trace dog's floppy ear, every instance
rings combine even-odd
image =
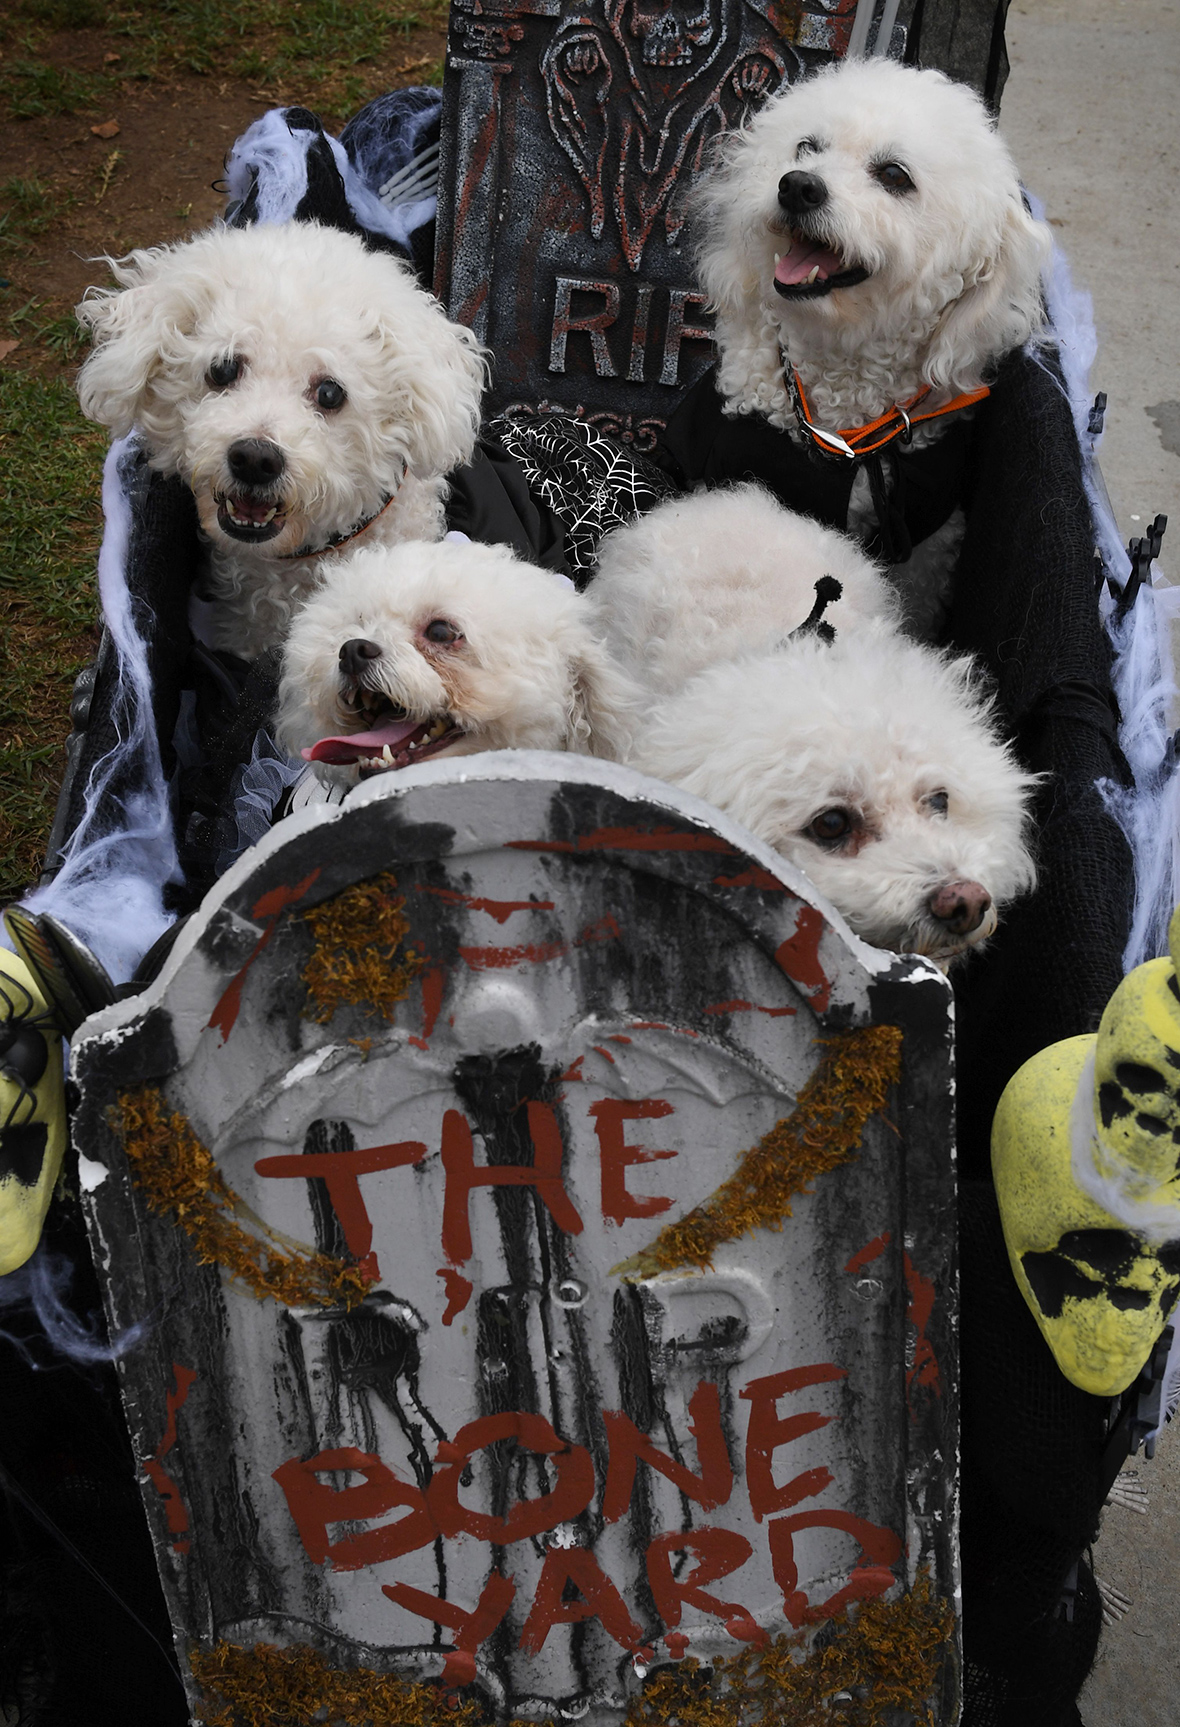
[[[383,395],[392,402],[410,470],[423,479],[444,473],[470,459],[481,416],[481,400],[488,372],[486,355],[471,330],[448,319],[440,303],[415,283],[408,268],[389,255],[380,255],[380,264],[387,274],[388,297],[377,313],[378,365],[384,370]]]
[[[990,362],[1019,347],[1045,324],[1041,276],[1053,246],[1047,226],[1029,215],[1018,192],[1014,191],[1004,209],[998,242],[991,255],[975,271],[965,290],[945,312],[928,350],[925,373],[930,384],[959,391],[975,386]]]
[[[633,728],[641,706],[639,691],[598,640],[588,637],[576,650],[573,659],[573,683],[566,738],[567,748],[617,761],[625,760],[631,745]]]
[[[197,274],[175,268],[175,248],[164,246],[134,251],[122,259],[105,259],[120,287],[89,289],[74,314],[91,335],[93,350],[82,367],[76,385],[83,413],[121,437],[143,420],[152,379],[163,366],[162,354],[175,344],[177,336],[190,334],[208,297]]]

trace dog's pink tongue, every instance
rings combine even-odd
[[[332,765],[346,765],[363,758],[381,754],[384,746],[388,744],[392,753],[396,755],[398,747],[424,728],[422,722],[405,720],[387,722],[370,731],[321,739],[309,749],[303,749],[301,753],[305,760],[326,762]]]
[[[775,269],[775,280],[785,285],[794,285],[807,279],[814,267],[819,267],[819,279],[825,279],[841,272],[847,267],[841,255],[826,247],[806,241],[795,241],[789,254],[780,257]]]

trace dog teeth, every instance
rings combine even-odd
[[[383,746],[381,759],[392,764],[394,759],[390,745],[387,743]]]
[[[815,265],[807,276],[806,281],[808,285],[814,284],[819,275],[819,266]]]
[[[776,270],[781,261],[781,254],[775,251],[774,256],[774,262]]]
[[[428,738],[432,740],[437,738],[443,734],[448,728],[448,721],[444,718],[439,718],[432,726],[428,734]]]

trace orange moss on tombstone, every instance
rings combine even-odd
[[[803,1634],[778,1636],[762,1648],[749,1645],[733,1656],[718,1658],[710,1670],[691,1658],[653,1673],[628,1706],[623,1727],[833,1727],[883,1727],[903,1711],[922,1727],[933,1727],[932,1705],[954,1625],[950,1604],[935,1599],[924,1575],[908,1594],[893,1602],[863,1601],[854,1617],[846,1611],[830,1620],[824,1645],[805,1652]],[[190,1654],[191,1672],[208,1699],[201,1718],[208,1727],[290,1727],[290,1723],[321,1722],[326,1727],[481,1727],[489,1719],[482,1704],[433,1684],[409,1681],[365,1669],[337,1670],[318,1651],[303,1645],[282,1649],[260,1643],[247,1650],[225,1642]]]
[[[290,1727],[294,1724],[321,1722],[326,1727],[484,1727],[489,1717],[481,1702],[465,1701],[437,1685],[402,1680],[396,1676],[363,1669],[334,1669],[319,1651],[304,1645],[281,1648],[260,1643],[248,1650],[221,1641],[208,1650],[193,1651],[189,1658],[193,1676],[209,1700],[201,1717],[206,1727]]]
[[[341,1005],[361,1006],[389,1021],[426,962],[422,956],[404,947],[410,928],[394,873],[386,871],[347,889],[300,917],[311,928],[314,946],[302,974],[309,996],[303,1015],[319,1024],[328,1023]]]
[[[121,1135],[135,1185],[152,1211],[171,1219],[187,1234],[200,1263],[220,1265],[259,1298],[271,1297],[288,1306],[358,1304],[369,1286],[359,1266],[331,1256],[302,1250],[299,1244],[279,1237],[252,1214],[222,1176],[209,1149],[199,1140],[186,1116],[171,1110],[158,1088],[145,1086],[120,1093],[111,1124]],[[246,1214],[254,1227],[248,1231],[233,1214]]]
[[[624,1727],[834,1727],[886,1727],[901,1711],[923,1727],[934,1727],[932,1703],[953,1630],[953,1612],[948,1602],[934,1599],[926,1576],[897,1601],[865,1600],[853,1618],[846,1610],[828,1622],[825,1644],[804,1655],[802,1634],[778,1637],[760,1649],[749,1644],[740,1654],[715,1660],[711,1674],[690,1659],[654,1674],[628,1710]]]
[[[717,1246],[759,1228],[777,1230],[792,1213],[791,1199],[810,1190],[808,1183],[856,1157],[868,1119],[886,1109],[890,1088],[900,1079],[902,1032],[894,1026],[871,1026],[820,1040],[825,1054],[798,1094],[795,1109],[743,1154],[736,1172],[701,1205],[680,1220],[664,1228],[652,1244],[615,1269],[626,1278],[637,1279],[684,1267],[708,1268]]]

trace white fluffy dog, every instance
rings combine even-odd
[[[931,405],[977,388],[999,356],[1022,344],[1044,322],[1039,275],[1050,248],[1048,229],[1027,215],[1012,158],[975,93],[938,73],[875,59],[843,62],[789,87],[742,129],[723,139],[718,164],[697,195],[705,232],[698,256],[702,281],[718,311],[719,389],[731,411],[758,411],[780,426],[791,425],[792,409],[783,378],[783,356],[796,369],[818,422],[829,429],[858,426],[930,389]]]
[[[828,575],[840,582],[841,594],[823,609],[822,620],[840,633],[871,617],[893,618],[897,602],[879,571],[849,537],[784,509],[761,486],[746,484],[669,501],[602,539],[589,597],[613,656],[651,693],[673,693],[708,665],[776,643],[803,624],[816,604],[816,584]]]
[[[885,619],[874,619],[825,643],[813,633],[791,639],[776,651],[727,660],[699,674],[679,694],[658,704],[637,730],[632,765],[678,784],[731,814],[805,872],[863,938],[879,946],[927,955],[943,965],[993,934],[1001,907],[1033,885],[1034,869],[1028,846],[1027,797],[1032,783],[1000,740],[969,660],[945,658],[899,634]]]
[[[190,484],[211,550],[214,644],[248,658],[283,638],[291,615],[346,545],[441,536],[445,473],[472,455],[485,376],[484,358],[470,331],[451,322],[398,259],[367,250],[357,237],[312,223],[210,229],[188,241],[108,260],[120,288],[89,289],[76,315],[91,330],[95,348],[80,372],[79,393],[84,412],[121,436],[138,427],[155,468]]]
[[[339,563],[294,620],[285,648],[278,735],[285,747],[314,761],[321,778],[352,783],[361,771],[394,770],[445,752],[454,755],[509,748],[564,749],[618,756],[625,751],[633,691],[610,660],[593,627],[589,604],[562,576],[522,563],[506,546],[474,544],[457,536],[445,541],[363,549]]]
[[[1032,784],[1001,739],[970,660],[947,658],[906,638],[897,624],[894,600],[881,574],[847,537],[786,510],[757,486],[745,485],[668,502],[604,540],[589,597],[609,646],[644,697],[627,758],[635,767],[681,786],[728,812],[800,867],[867,941],[947,962],[993,933],[1000,908],[1034,883],[1026,806]],[[835,576],[843,588],[818,621],[835,629],[830,643],[808,621],[823,576]]]

